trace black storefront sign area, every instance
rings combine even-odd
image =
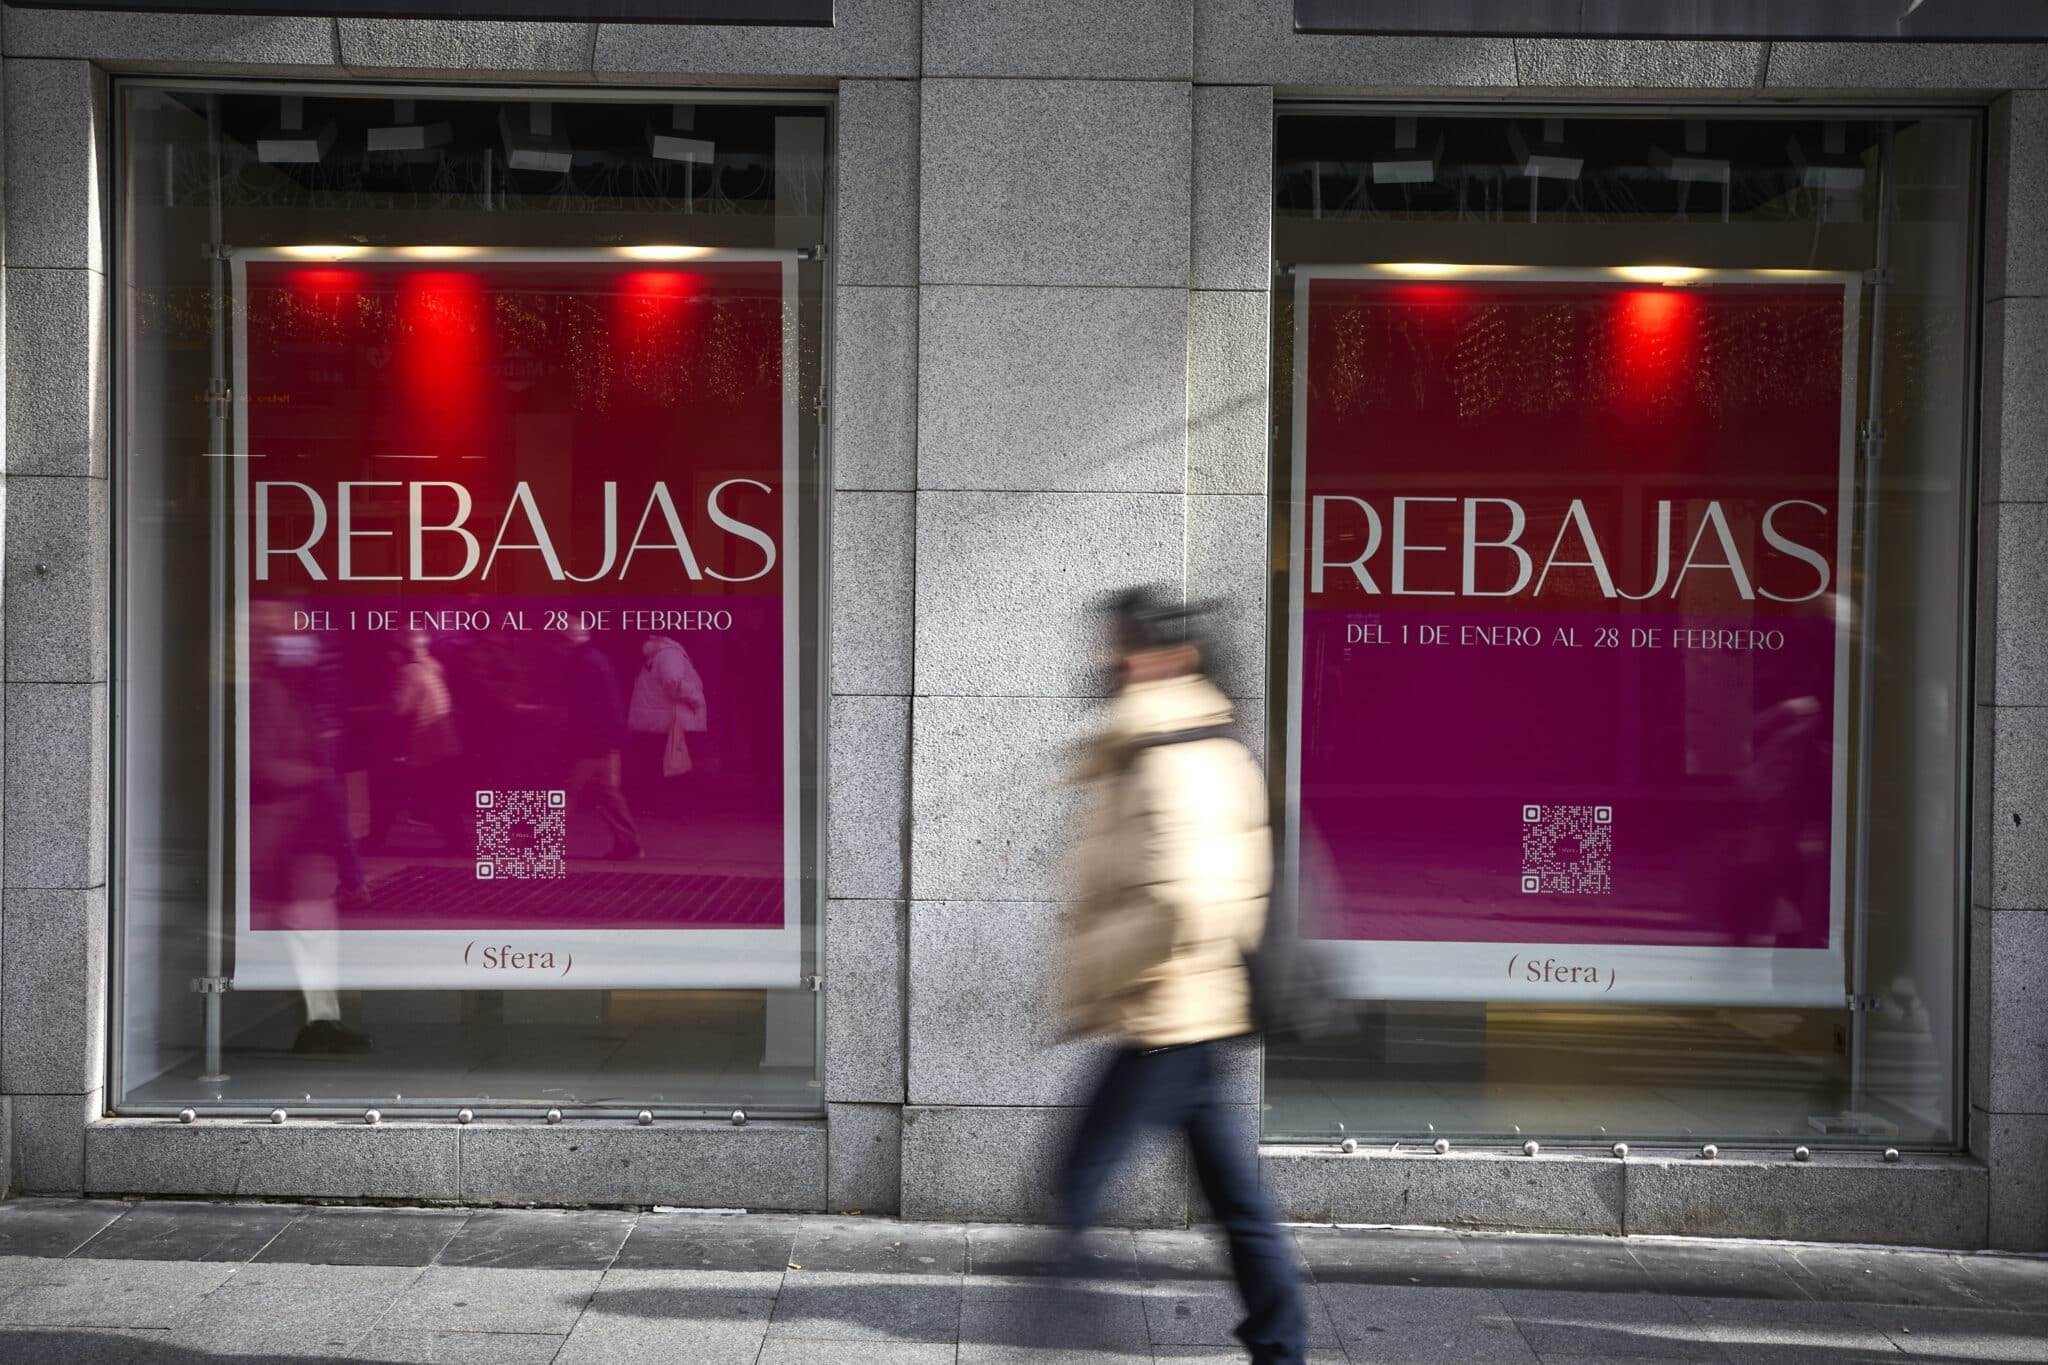
[[[266,15],[309,15],[327,17],[429,19],[502,19],[592,22],[596,21],[794,27],[830,27],[834,19],[834,0],[450,0],[444,4],[411,0],[211,0],[195,5],[193,0],[22,0],[15,8]]]
[[[1299,33],[1360,34],[1747,38],[1768,39],[2019,41],[2048,38],[2048,0],[1294,0],[1295,28]]]

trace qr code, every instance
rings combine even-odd
[[[1521,892],[1531,894],[1607,895],[1612,893],[1613,807],[1605,805],[1551,805],[1525,804],[1522,808],[1522,851]]]
[[[560,879],[566,877],[566,793],[562,791],[502,791],[480,790],[475,793],[476,821],[476,877],[481,880]]]

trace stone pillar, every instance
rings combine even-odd
[[[1051,1215],[1054,1169],[1103,1046],[1059,1043],[1050,994],[1063,853],[1072,836],[1076,796],[1061,778],[1075,743],[1099,721],[1104,684],[1096,649],[1096,603],[1106,590],[1145,582],[1183,591],[1188,518],[1187,373],[1191,226],[1192,12],[1185,0],[1146,0],[1115,6],[1056,0],[993,6],[962,0],[926,0],[921,144],[915,685],[913,717],[907,1105],[903,1122],[903,1211],[911,1217],[1042,1220]],[[1177,1147],[1157,1145],[1136,1157],[1103,1212],[1111,1222],[1180,1223],[1187,1215],[1185,1161]]]
[[[1187,369],[1188,483],[1185,567],[1190,597],[1221,604],[1211,623],[1219,651],[1216,678],[1236,704],[1242,737],[1260,758],[1267,757],[1270,545],[1270,338],[1273,97],[1271,87],[1196,85],[1194,95],[1191,267]],[[1248,1144],[1257,1143],[1262,1047],[1250,1040],[1235,1047],[1227,1084]],[[1202,1216],[1200,1198],[1191,1192],[1191,1215]]]
[[[831,555],[828,565],[831,679],[827,797],[828,847],[825,1088],[828,1105],[828,1205],[834,1210],[893,1211],[898,1207],[904,1070],[903,1033],[905,921],[916,450],[918,87],[912,80],[857,80],[840,84],[835,299],[832,354]]]
[[[1989,1244],[2009,1250],[2048,1250],[2048,983],[2048,713],[2048,397],[2048,234],[2048,91],[2017,91],[2000,100],[1992,116],[1986,234],[1984,370],[1975,760],[1975,847],[1970,924],[1969,1132],[1971,1149],[1991,1167]]]
[[[4,810],[0,810],[0,936],[6,959],[0,990],[0,1089],[11,1099],[13,1186],[24,1192],[81,1190],[84,1122],[101,1109],[107,970],[108,542],[105,250],[104,246],[106,82],[84,61],[8,59],[5,64],[5,685]]]

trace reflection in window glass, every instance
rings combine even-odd
[[[1276,184],[1276,487],[1277,603],[1276,787],[1287,807],[1304,932],[1323,941],[1356,1026],[1341,1037],[1268,1048],[1266,1131],[1278,1139],[1363,1134],[1955,1144],[1964,658],[1976,126],[1969,119],[1512,118],[1301,111],[1280,116]]]
[[[126,87],[122,92],[121,855],[117,1095],[123,1109],[466,1105],[808,1112],[818,1108],[815,973],[817,407],[826,108],[734,102],[634,105]]]

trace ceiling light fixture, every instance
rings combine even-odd
[[[712,141],[688,135],[694,132],[694,106],[679,103],[671,106],[670,129],[662,130],[649,123],[646,133],[651,154],[658,160],[705,165],[713,164],[715,150]]]
[[[354,258],[365,254],[374,249],[367,246],[350,244],[299,244],[282,246],[275,248],[278,253],[291,258],[332,262]]]
[[[416,102],[409,99],[393,100],[394,111],[392,124],[372,127],[367,132],[366,150],[373,152],[399,153],[418,152],[446,145],[452,141],[452,130],[447,122],[420,123],[416,118]]]
[[[711,254],[714,248],[700,246],[648,244],[622,246],[613,249],[617,254],[631,259],[651,261],[676,261],[696,259]]]
[[[1848,153],[1846,146],[1846,126],[1843,120],[1825,120],[1822,125],[1820,144],[1816,150],[1807,137],[1796,134],[1787,139],[1788,155],[1805,188],[1829,191],[1861,191],[1866,174],[1860,159]]]
[[[1471,275],[1494,276],[1517,273],[1529,267],[1514,265],[1428,262],[1394,262],[1380,264],[1372,268],[1388,273],[1417,278],[1437,278]]]
[[[500,123],[508,168],[567,175],[572,166],[573,152],[565,136],[556,129],[552,105],[544,100],[526,103],[523,116],[514,112],[519,106],[508,103],[500,107]]]
[[[1565,142],[1562,118],[1544,118],[1542,122],[1538,141],[1530,142],[1520,122],[1510,122],[1508,130],[1509,141],[1519,171],[1523,176],[1533,179],[1577,180],[1583,172],[1584,158],[1580,150]]]
[[[1652,146],[1650,153],[1651,164],[1671,180],[1688,183],[1716,184],[1725,187],[1730,183],[1730,161],[1706,155],[1706,124],[1704,120],[1685,120],[1682,151],[1675,154],[1659,146]]]
[[[320,162],[334,142],[335,128],[331,119],[316,129],[306,129],[303,97],[295,95],[280,96],[279,121],[257,137],[257,156],[260,161],[273,164],[302,164]]]
[[[1624,278],[1639,282],[1663,285],[1681,285],[1693,282],[1705,277],[1708,272],[1703,268],[1668,265],[1633,265],[1613,267],[1614,273]]]
[[[1383,140],[1376,149],[1370,165],[1371,178],[1375,184],[1427,184],[1436,181],[1443,142],[1441,131],[1426,139],[1419,133],[1417,118],[1410,116],[1396,116],[1391,140]]]

